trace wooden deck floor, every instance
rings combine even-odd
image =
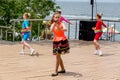
[[[20,43],[11,43],[1,42],[0,45],[0,80],[120,80],[120,43],[116,42],[114,42],[100,41],[102,50],[104,54],[102,57],[100,57],[96,55],[94,55],[94,47],[92,43],[93,42],[77,41],[70,41],[71,51],[71,53],[66,55],[64,55],[62,56],[65,64],[65,66],[67,73],[63,74],[60,74],[60,75],[56,77],[52,77],[50,76],[53,71],[54,73],[55,61],[55,56],[52,55],[52,42],[29,43],[35,48],[37,55],[33,56],[29,56],[29,50],[26,50],[26,55],[20,55],[19,52],[21,48],[21,47]]]

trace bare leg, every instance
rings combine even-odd
[[[23,43],[29,50],[31,47],[25,40]]]
[[[60,57],[60,66],[63,72],[65,70],[62,58],[61,59],[61,54]]]
[[[26,46],[29,50],[30,46],[24,41],[20,42],[23,44],[22,49],[25,49]],[[28,45],[28,46],[27,47],[27,45]]]
[[[58,74],[58,70],[60,63],[60,54],[56,53],[56,64],[55,73],[54,73],[50,76],[57,76]]]
[[[57,53],[56,56],[56,66],[55,73],[58,73],[58,69],[60,64],[60,54]]]
[[[23,45],[23,49],[25,49],[25,45]]]
[[[22,48],[21,52],[25,53],[24,52],[25,46],[23,41],[20,43],[22,44]]]
[[[25,41],[20,42],[23,44],[23,48],[22,46],[23,50],[22,48],[22,53],[24,53],[24,50],[26,46],[29,50],[30,48],[30,55],[32,56],[34,52],[34,49]]]
[[[100,50],[100,46],[97,40],[94,40],[94,45],[97,51],[99,48]]]
[[[102,56],[102,51],[100,50],[100,46],[97,40],[94,40],[94,44],[96,49],[97,50],[99,55]]]
[[[97,49],[100,49],[100,46],[98,42],[96,42]]]
[[[23,46],[22,47],[23,51],[25,48],[24,42],[21,42]]]

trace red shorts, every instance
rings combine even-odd
[[[102,32],[98,32],[100,33],[96,33],[94,39],[95,40],[99,40],[100,36],[101,38]]]

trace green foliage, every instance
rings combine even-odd
[[[49,15],[51,11],[55,11],[58,7],[59,8],[52,0],[0,0],[0,17],[4,22],[6,25],[10,24],[10,19],[15,19],[21,17],[22,19],[22,14],[25,12],[27,12],[31,13],[31,18],[43,19],[48,15]]]
[[[4,0],[0,0],[1,5],[0,6],[0,16],[2,20],[3,22],[4,20],[4,24],[7,24],[5,25],[9,24],[10,19],[13,17],[14,17],[13,8],[15,5],[14,6],[15,2],[14,1]]]
[[[18,18],[22,19],[22,16],[24,12],[29,12],[31,15],[31,19],[43,19],[47,16],[52,12],[53,12],[57,9],[61,7],[55,5],[57,4],[52,0],[0,0],[0,25],[8,26],[12,25],[11,24],[10,20],[13,19],[18,19]],[[34,21],[32,28],[33,26],[32,35],[37,35],[38,31],[38,24],[35,22]],[[20,32],[21,24],[22,23],[16,23],[16,31],[19,32]],[[44,25],[42,24],[42,20],[40,23],[41,27],[40,25],[40,30],[41,32],[44,28]]]
[[[32,13],[32,16],[34,16],[34,18],[44,18],[48,15],[49,15],[51,11],[55,11],[56,7],[55,8],[55,3],[51,0],[26,0],[27,2],[27,6],[28,4],[26,11]]]

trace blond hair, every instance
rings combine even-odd
[[[25,12],[24,14],[28,20],[30,17],[30,13]]]

